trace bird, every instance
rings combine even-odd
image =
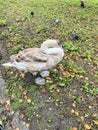
[[[56,39],[49,39],[45,41],[44,41],[39,48],[28,48],[23,50],[18,53],[11,56],[10,57],[10,61],[7,63],[2,64],[2,66],[14,67],[15,68],[25,72],[25,73],[28,72],[33,73],[31,74],[36,75],[40,72],[48,70],[54,67],[62,60],[64,55],[64,51],[62,47],[62,42],[61,44],[60,40]]]
[[[59,19],[55,19],[54,22],[57,24],[61,22]]]
[[[34,12],[32,10],[31,13],[32,17],[34,14]]]
[[[81,0],[81,7],[84,8],[85,8],[85,5],[84,0]]]
[[[75,40],[78,40],[79,39],[79,35],[77,34],[72,34],[72,38]]]

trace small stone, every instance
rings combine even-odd
[[[48,71],[43,71],[39,73],[41,74],[40,75],[44,78],[50,76],[50,72]]]
[[[45,79],[43,78],[39,77],[35,79],[35,83],[39,85],[45,85]]]

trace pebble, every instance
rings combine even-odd
[[[50,72],[48,71],[43,71],[39,73],[41,74],[40,75],[44,78],[50,76]]]
[[[45,79],[43,78],[39,77],[35,79],[35,83],[39,85],[45,85]]]

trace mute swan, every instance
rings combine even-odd
[[[46,40],[46,41],[42,43],[40,48],[29,48],[19,52],[18,54],[15,54],[10,57],[10,62],[2,64],[4,66],[6,66],[13,67],[26,72],[30,72],[34,75],[38,73],[39,72],[41,72],[49,69],[52,68],[58,64],[62,59],[64,55],[64,52],[62,48],[62,45],[59,40],[53,39],[49,39],[51,40]]]

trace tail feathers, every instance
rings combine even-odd
[[[15,66],[11,63],[6,63],[2,64],[2,66],[14,67]]]
[[[5,63],[1,65],[3,66],[14,67],[20,70],[26,70],[27,66],[27,64],[25,63],[19,62],[19,63],[15,61],[12,63],[8,62],[10,63]]]

